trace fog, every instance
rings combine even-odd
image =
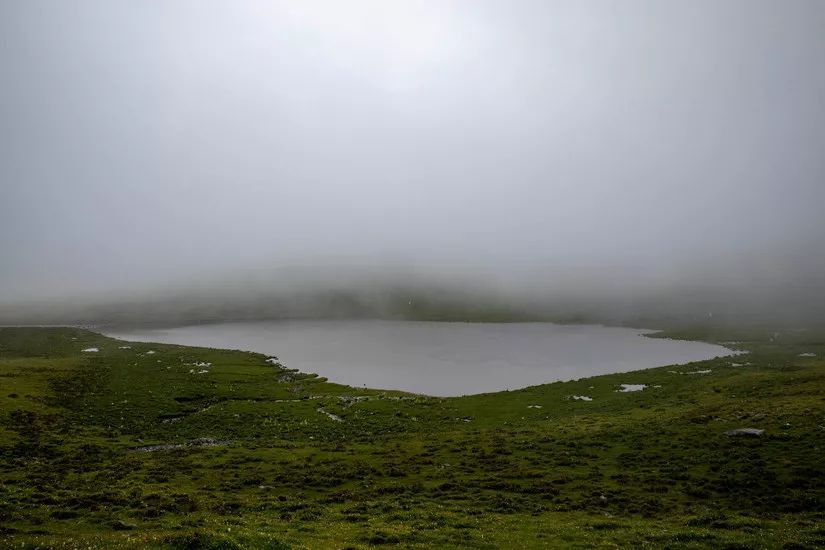
[[[345,303],[334,314],[382,315],[431,296],[559,317],[609,312],[626,318],[683,311],[702,316],[720,309],[735,315],[753,309],[789,318],[825,311],[825,7],[822,1],[422,1],[166,2],[10,0],[0,4],[0,320],[110,320],[122,309],[134,320],[325,314],[330,310],[306,304],[321,292]]]

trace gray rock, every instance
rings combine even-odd
[[[765,429],[747,428],[740,428],[738,429],[730,430],[725,432],[725,435],[732,436],[760,436],[764,433]]]

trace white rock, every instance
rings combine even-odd
[[[342,418],[336,415],[319,408],[320,409],[317,409],[318,412],[325,415],[332,420],[338,422],[342,422],[343,420]]]

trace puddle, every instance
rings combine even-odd
[[[200,448],[220,446],[228,443],[224,441],[220,441],[210,438],[200,438],[188,443],[182,444],[163,444],[135,447],[128,449],[131,452],[154,452],[158,451],[179,449],[186,448]]]

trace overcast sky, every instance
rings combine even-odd
[[[507,279],[538,272],[662,281],[726,278],[759,271],[781,279],[798,268],[818,277],[825,257],[825,1],[806,1],[445,1],[71,1],[5,0],[0,11],[0,301],[71,295],[100,290],[143,289],[269,267],[390,264],[428,273],[483,273]]]

